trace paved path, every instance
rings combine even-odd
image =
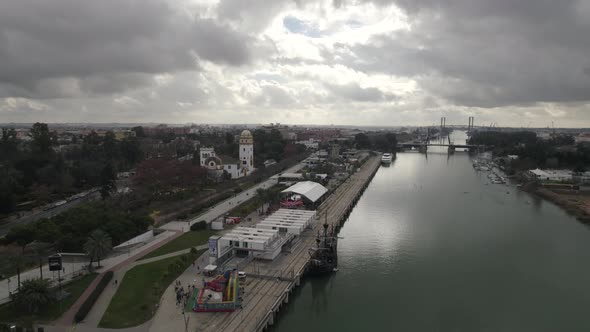
[[[240,204],[255,196],[256,190],[260,188],[264,189],[269,188],[277,184],[278,179],[272,177],[267,180],[248,189],[241,192],[235,196],[227,199],[211,208],[206,212],[188,221],[184,222],[176,221],[170,222],[160,227],[162,229],[187,232],[189,231],[191,225],[199,221],[204,220],[209,223],[224,214],[228,212]],[[280,173],[293,173],[303,168],[304,164],[300,163]]]
[[[112,256],[101,261],[102,268],[101,271],[105,271],[110,269],[114,266],[124,261],[129,257],[143,251],[147,248],[152,248],[150,251],[157,245],[164,241],[168,241],[170,237],[177,236],[177,232],[168,231],[157,235],[150,241],[141,246],[130,249],[128,252],[120,253],[116,256]],[[0,305],[9,301],[9,292],[15,292],[17,288],[17,276],[13,276],[9,278],[10,282],[3,280],[0,284]],[[66,282],[77,276],[87,263],[79,261],[75,263],[63,263],[66,270],[66,274],[61,274],[62,282]],[[26,280],[39,278],[40,275],[38,267],[21,273],[21,283]],[[48,265],[46,263],[42,268],[44,278],[51,278],[53,283],[57,283],[57,275],[53,272],[49,271]]]
[[[145,264],[164,259],[184,254],[190,252],[190,248],[166,254],[142,260],[136,260],[128,262],[128,264],[122,266],[118,269],[114,270],[114,276],[109,286],[107,286],[83,322],[82,322],[76,326],[76,330],[81,331],[93,331],[98,328],[98,326],[111,301],[123,279],[124,275],[131,269],[136,266]],[[208,249],[208,243],[200,246],[194,247],[198,250]],[[70,318],[65,316],[59,321],[64,325],[68,325],[63,320],[67,320]],[[137,255],[132,258],[135,259],[142,257]],[[117,285],[114,284],[114,280],[118,281]],[[95,285],[93,285],[90,288],[94,289]],[[140,325],[146,327],[145,324]],[[204,266],[202,263],[200,266]],[[96,282],[98,285],[98,280]]]
[[[76,312],[96,287],[101,279],[107,271],[113,271],[115,272],[129,265],[139,258],[152,251],[158,248],[181,235],[179,232],[165,232],[157,236],[159,240],[150,242],[149,244],[135,249],[131,251],[126,255],[121,255],[105,260],[103,270],[104,270],[91,284],[80,297],[72,306],[56,323],[56,325],[67,326],[71,326]]]
[[[151,322],[149,332],[174,331],[184,331],[185,327],[183,321],[182,308],[176,305],[176,298],[174,290],[174,283],[171,283],[164,293],[160,301],[159,307]],[[192,265],[188,268],[177,278],[185,288],[189,285],[195,285],[198,289],[203,283],[203,278],[200,272],[203,266],[207,265],[209,261],[209,253],[205,252],[197,259],[196,264],[200,267],[199,271]],[[188,331],[194,331],[199,324],[198,319],[198,315],[192,312],[187,312],[184,317],[189,317],[188,327]]]

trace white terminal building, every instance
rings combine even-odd
[[[316,221],[316,211],[284,209],[279,209],[274,213],[256,224],[255,227],[237,227],[230,232],[221,236],[212,236],[209,241],[210,251],[210,264],[217,264],[219,259],[235,256],[239,256],[244,257],[251,256],[259,259],[272,260],[280,254],[284,245],[290,243],[294,238],[298,236],[307,228],[312,228]]]
[[[273,260],[279,255],[285,245],[289,245],[307,229],[313,228],[318,217],[315,210],[280,209],[263,219],[253,227],[238,227],[221,236],[210,236],[209,241],[210,265],[216,265],[221,264],[233,256],[254,258],[268,260]],[[311,205],[317,205],[321,200],[328,190],[319,183],[304,180],[282,191],[282,195],[302,197]]]

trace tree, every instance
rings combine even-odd
[[[397,138],[395,134],[393,133],[387,133],[385,136],[386,139],[390,147],[394,152],[397,147]]]
[[[103,148],[105,155],[106,159],[109,161],[113,160],[117,155],[117,143],[115,135],[112,131],[107,131],[105,134],[103,141]]]
[[[366,134],[362,133],[360,133],[355,135],[355,143],[358,149],[366,149],[370,148],[371,144],[369,138]]]
[[[20,291],[21,284],[20,279],[20,272],[24,265],[24,261],[22,255],[15,255],[9,257],[9,262],[14,272],[15,271],[17,275],[17,287]]]
[[[92,260],[96,259],[99,267],[100,267],[100,261],[112,248],[112,244],[111,237],[102,230],[98,229],[92,232],[84,246],[84,249],[91,259]]]
[[[2,136],[0,140],[0,160],[11,160],[15,158],[17,154],[18,150],[17,145],[18,147],[18,141],[16,137],[16,131],[12,128],[8,129],[2,128]]]
[[[17,201],[17,197],[16,190],[18,186],[18,180],[20,177],[20,173],[15,170],[16,169],[3,167],[0,166],[0,213],[10,213],[15,209]]]
[[[226,145],[229,145],[234,143],[234,136],[231,132],[227,132],[226,131],[224,140]]]
[[[103,200],[109,197],[116,189],[116,174],[113,166],[111,162],[108,162],[103,168],[101,172],[101,186],[100,193]]]
[[[122,156],[127,165],[130,166],[134,165],[142,159],[142,152],[139,143],[138,139],[134,137],[130,137],[122,140],[120,145]]]
[[[51,302],[54,298],[53,294],[50,288],[49,280],[41,279],[31,279],[23,281],[23,282],[15,299],[17,304],[18,304],[24,308],[30,313],[37,313],[41,309]]]
[[[35,237],[35,227],[27,225],[23,225],[21,226],[16,226],[11,229],[5,237],[8,243],[16,243],[22,248],[22,252],[24,253],[26,246],[30,243],[34,241]]]
[[[130,129],[135,132],[136,137],[145,137],[145,135],[144,130],[142,126],[137,126]]]
[[[256,198],[260,207],[260,212],[261,214],[264,210],[264,204],[266,204],[270,198],[269,195],[268,191],[262,188],[258,188],[256,191]]]
[[[38,151],[42,153],[46,153],[50,150],[52,143],[52,138],[48,128],[47,124],[43,123],[35,123],[31,129],[31,133],[33,141],[32,140],[33,145]]]
[[[578,174],[586,172],[586,168],[583,164],[579,164],[575,166],[573,170],[574,173],[578,173]]]

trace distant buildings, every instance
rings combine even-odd
[[[162,140],[151,138],[145,138],[140,141],[140,147],[143,152],[146,159],[174,159],[188,156],[198,149],[199,141],[189,139],[177,138],[165,144]]]
[[[320,141],[312,138],[308,140],[301,140],[296,142],[296,144],[300,144],[305,145],[307,149],[312,150],[316,150],[320,147],[319,146]]]
[[[573,172],[569,170],[547,170],[535,169],[528,171],[530,177],[542,182],[550,181],[553,182],[573,182]]]
[[[318,128],[316,129],[309,129],[297,131],[297,138],[300,140],[308,140],[312,139],[319,142],[324,143],[328,142],[340,137],[340,129],[324,128]]]
[[[160,125],[153,127],[143,127],[144,134],[149,137],[168,134],[169,133],[171,133],[175,135],[186,135],[190,133],[191,133],[191,127],[168,127],[168,126],[164,124],[160,124]]]
[[[574,172],[571,170],[555,170],[547,169],[545,170],[537,169],[527,171],[527,176],[532,179],[542,182],[570,183],[586,184],[590,184],[590,171],[582,172]]]
[[[585,143],[590,142],[590,133],[581,133],[575,137],[575,143]]]

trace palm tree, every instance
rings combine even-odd
[[[85,252],[91,257],[91,261],[96,258],[98,263],[98,267],[100,267],[100,262],[101,258],[105,256],[112,248],[112,244],[111,237],[105,232],[99,229],[92,232],[84,246]]]
[[[258,188],[256,191],[256,198],[258,203],[260,207],[259,209],[259,213],[262,213],[264,208],[264,204],[265,204],[267,199],[267,195],[266,191],[262,188]]]
[[[13,267],[17,274],[17,287],[20,292],[21,283],[20,280],[20,274],[21,270],[23,267],[24,263],[23,256],[21,255],[13,255],[15,256],[10,256],[9,259],[11,266]]]
[[[16,302],[26,308],[29,313],[36,313],[43,307],[52,301],[54,297],[50,287],[49,281],[44,279],[30,279],[24,281],[19,292],[16,296]]]

